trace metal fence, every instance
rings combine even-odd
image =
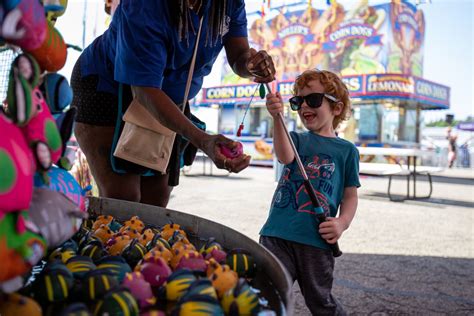
[[[0,46],[0,105],[6,97],[8,85],[9,76],[11,65],[14,59],[19,53],[9,48],[3,47],[2,49]]]

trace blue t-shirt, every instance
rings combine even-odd
[[[292,132],[291,135],[308,176],[326,216],[335,217],[343,197],[344,188],[353,186],[360,187],[359,178],[359,154],[354,144],[340,138],[333,138],[321,136],[311,132],[298,133]],[[295,161],[285,166],[277,188],[273,197],[269,217],[260,232],[261,235],[275,237],[325,249],[329,249],[328,245],[320,236],[318,230],[318,221],[311,202],[303,183],[303,178]]]
[[[115,13],[110,27],[87,48],[81,56],[81,65],[82,77],[93,74],[100,76],[97,90],[118,94],[118,82],[131,85],[160,88],[177,104],[182,103],[187,77],[199,26],[199,16],[190,10],[191,18],[196,34],[190,31],[189,40],[184,39],[180,41],[177,27],[173,23],[168,5],[173,0],[122,0]],[[203,23],[192,83],[189,95],[189,99],[193,98],[201,88],[203,81],[203,77],[211,72],[212,66],[226,41],[230,37],[247,37],[247,24],[244,0],[228,0],[227,4],[223,40],[217,42],[214,46],[206,42],[206,37],[210,10],[205,10]]]

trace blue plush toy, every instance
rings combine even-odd
[[[60,114],[72,101],[73,93],[71,88],[66,78],[58,73],[49,73],[45,75],[44,80],[40,88],[43,93],[50,108],[51,114]]]

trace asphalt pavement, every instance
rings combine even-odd
[[[432,197],[426,200],[390,202],[386,194],[388,178],[362,177],[359,192],[359,207],[355,218],[349,230],[345,232],[339,243],[344,255],[336,260],[334,293],[350,315],[474,315],[474,235],[473,224],[474,202],[474,170],[445,170],[434,177],[434,188]],[[276,186],[274,170],[270,168],[250,167],[238,174],[230,174],[207,164],[205,170],[202,161],[198,161],[190,168],[186,168],[178,187],[174,189],[168,208],[182,211],[212,220],[233,228],[256,240],[260,229],[267,217],[270,204]],[[311,315],[295,283],[295,315]],[[404,178],[394,179],[394,191],[403,194],[406,187]],[[422,178],[417,184],[417,191],[421,194],[428,191],[428,182]]]

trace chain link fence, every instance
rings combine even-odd
[[[7,47],[0,47],[0,104],[5,100],[7,93],[8,84],[9,76],[11,65],[14,59],[19,53]]]

